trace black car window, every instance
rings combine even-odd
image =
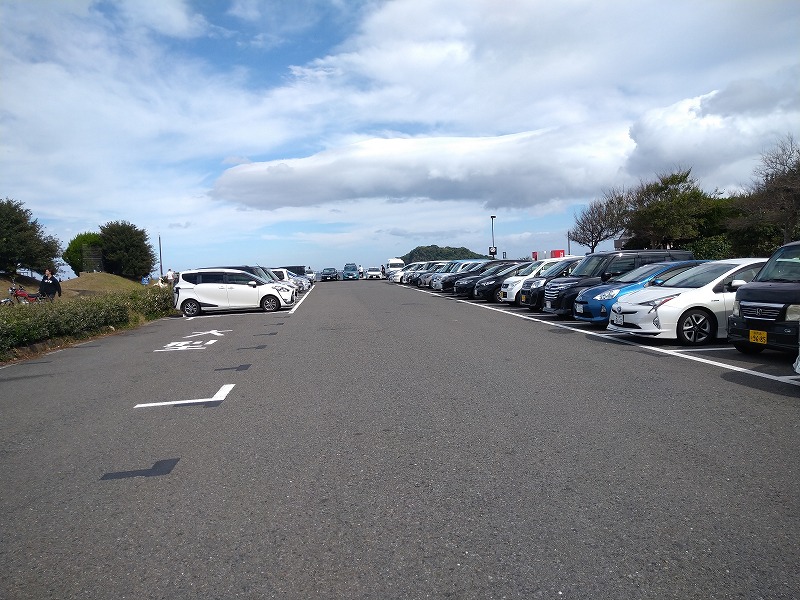
[[[579,277],[585,277],[598,275],[602,273],[602,271],[598,271],[608,262],[608,255],[601,255],[599,256],[587,256],[578,264],[572,272],[572,276]],[[607,271],[607,268],[602,270]]]
[[[227,279],[229,284],[240,285],[247,285],[251,281],[257,281],[256,277],[250,274],[244,273],[227,273]]]
[[[200,278],[199,283],[208,284],[224,284],[224,272],[203,272],[199,274]]]
[[[198,274],[196,273],[184,273],[180,275],[180,278],[186,282],[192,284],[197,284],[198,280]]]
[[[634,268],[636,263],[636,256],[617,256],[606,269],[606,271],[615,275],[626,273]]]
[[[617,277],[614,277],[612,281],[615,283],[633,283],[641,281],[665,268],[663,264],[651,264],[649,265],[644,265],[632,270]]]
[[[663,262],[669,259],[669,257],[666,252],[651,252],[647,253],[641,253],[639,256],[639,263],[642,265],[659,262]]]

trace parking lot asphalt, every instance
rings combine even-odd
[[[0,598],[616,598],[796,598],[800,594],[797,449],[800,438],[799,396],[790,358],[772,353],[740,358],[722,345],[698,353],[665,343],[631,344],[575,324],[499,306],[468,302],[377,281],[317,283],[295,308],[269,314],[256,311],[167,319],[0,369]],[[21,398],[13,392],[21,381],[37,387],[38,394]]]

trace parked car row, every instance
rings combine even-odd
[[[259,308],[267,312],[272,312],[294,305],[299,295],[310,289],[313,284],[313,279],[299,275],[285,268],[266,268],[259,266],[238,265],[187,270],[176,274],[173,290],[174,306],[188,317],[198,316],[202,311],[241,310]]]
[[[767,347],[797,351],[800,314],[800,241],[780,249],[769,262],[764,258],[743,258],[712,261],[695,260],[690,252],[681,250],[628,250],[596,253],[581,257],[566,257],[533,261],[467,260],[412,263],[391,275],[390,281],[492,302],[505,302],[565,318],[569,317],[617,332],[676,340],[685,345],[700,345],[729,338],[741,352],[758,352]]]
[[[320,281],[350,280],[367,279],[384,279],[384,271],[377,267],[370,267],[365,271],[362,266],[354,263],[347,263],[341,271],[333,267],[328,267],[323,269],[320,275]]]

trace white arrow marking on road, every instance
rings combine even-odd
[[[208,398],[188,400],[170,401],[138,404],[133,408],[136,408],[182,405],[186,404],[203,403],[213,401],[223,401],[236,384],[224,384],[213,397]]]

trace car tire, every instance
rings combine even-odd
[[[677,329],[677,337],[682,345],[699,346],[707,344],[711,342],[715,339],[716,323],[714,317],[709,312],[702,309],[694,308],[684,312],[678,320]]]
[[[273,312],[277,311],[280,307],[280,302],[276,296],[268,295],[263,297],[261,301],[261,307],[263,311],[268,312]]]
[[[199,315],[201,311],[200,303],[193,299],[188,299],[183,302],[181,309],[182,313],[187,317],[193,317]]]
[[[738,351],[744,354],[751,355],[757,354],[761,352],[765,349],[765,346],[754,344],[747,342],[735,342],[733,345]]]

